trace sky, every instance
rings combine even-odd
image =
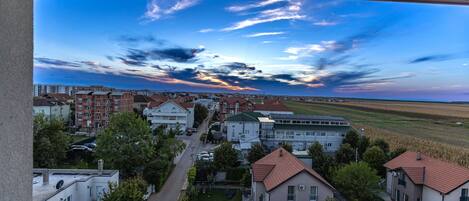
[[[87,85],[102,85],[124,89],[146,89],[162,91],[219,92],[304,96],[324,96],[414,100],[469,101],[469,14],[469,6],[379,2],[360,0],[259,0],[235,1],[201,0],[34,0],[34,82],[41,84]]]

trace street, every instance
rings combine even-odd
[[[209,113],[208,118],[206,118],[197,130],[196,134],[189,136],[181,136],[177,138],[185,141],[189,141],[184,152],[183,151],[182,156],[178,161],[174,169],[169,177],[159,192],[150,196],[149,201],[177,201],[184,183],[187,176],[187,173],[193,162],[193,158],[199,151],[201,143],[199,139],[202,133],[208,132],[208,123],[212,116],[212,113]]]

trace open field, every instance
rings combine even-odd
[[[296,113],[301,114],[331,115],[336,116],[341,116],[350,120],[355,128],[365,128],[365,134],[373,139],[382,138],[389,142],[392,148],[405,147],[410,150],[419,151],[438,158],[455,162],[465,166],[469,168],[469,127],[464,124],[469,124],[469,120],[458,116],[457,120],[447,115],[438,117],[434,115],[426,113],[420,113],[415,110],[410,109],[403,113],[398,111],[360,107],[349,106],[326,103],[314,103],[286,102],[285,104]],[[456,124],[455,121],[463,122],[463,125]]]

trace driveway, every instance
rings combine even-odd
[[[180,136],[185,142],[189,141],[189,143],[182,155],[178,161],[174,169],[169,177],[159,192],[150,196],[149,201],[177,201],[179,197],[182,188],[186,179],[188,170],[192,165],[193,161],[193,157],[198,153],[201,144],[199,139],[201,134],[207,132],[208,122],[212,115],[213,114],[209,114],[209,116],[199,127],[196,134],[191,136]]]

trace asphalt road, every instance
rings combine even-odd
[[[169,177],[159,192],[150,196],[149,201],[177,201],[186,178],[188,170],[192,165],[194,159],[193,157],[199,152],[201,143],[199,139],[201,134],[208,132],[208,121],[212,115],[211,113],[208,118],[201,124],[197,130],[196,134],[191,136],[181,136],[184,140],[188,140],[191,142],[187,145],[186,149]]]

